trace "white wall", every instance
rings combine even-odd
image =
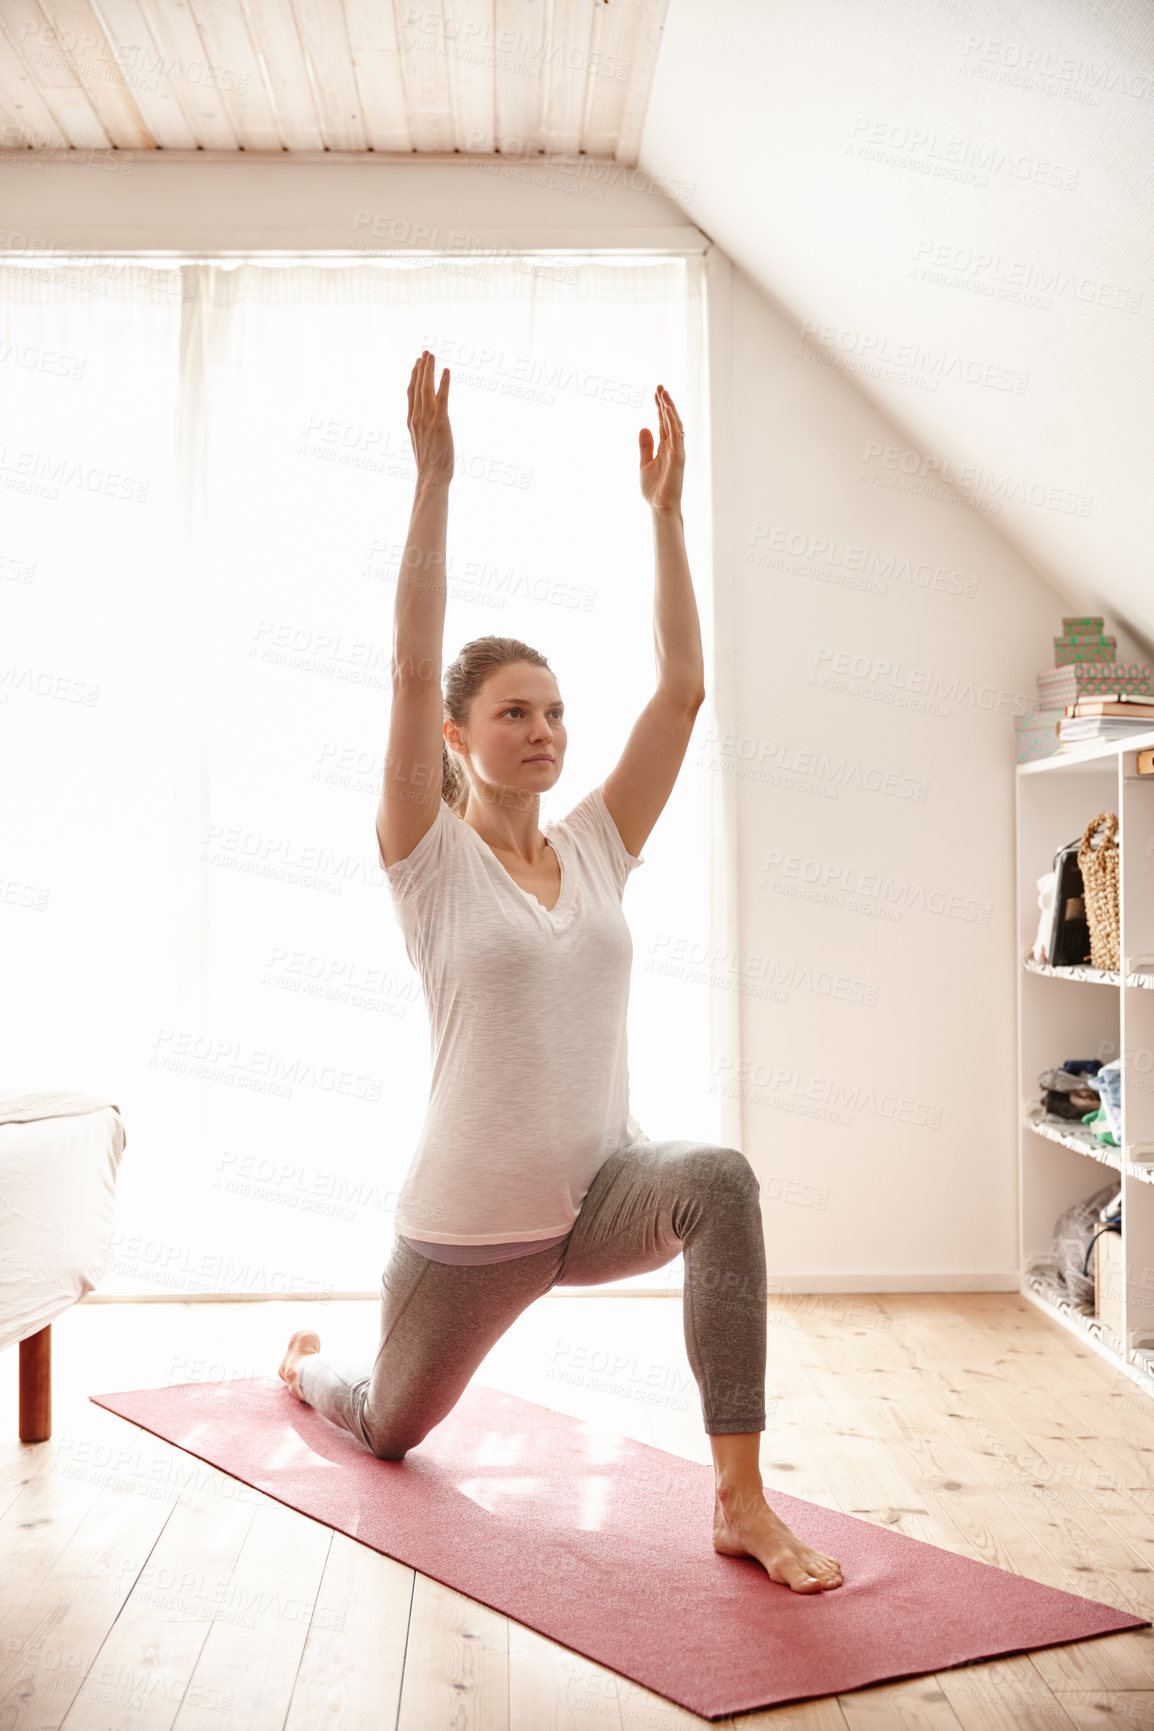
[[[950,497],[926,497],[897,466],[908,443],[848,378],[812,358],[789,317],[716,248],[710,255],[718,703],[723,738],[697,737],[682,773],[709,775],[736,806],[739,838],[733,920],[719,964],[717,1086],[734,1088],[734,1124],[761,1180],[771,1280],[791,1290],[1003,1289],[1017,1286],[1013,822],[1014,711],[1028,706],[1064,612],[1078,611],[1003,541],[989,516]],[[131,175],[77,162],[0,169],[0,229],[54,246],[351,248],[359,210],[395,223],[394,244],[453,245],[451,233],[505,245],[694,243],[686,217],[660,194],[618,183],[596,199],[459,164],[184,164],[135,159]],[[701,990],[688,959],[673,990]],[[808,558],[790,555],[798,539],[829,544]],[[401,225],[422,225],[440,238],[404,239]],[[1119,653],[1130,659],[1137,648],[1119,631]],[[823,683],[851,666],[843,689]]]
[[[732,781],[739,814],[739,949],[729,968],[740,1003],[741,1050],[717,1078],[741,1101],[744,1146],[761,1178],[770,1268],[786,1290],[1015,1289],[1016,1213],[1014,714],[1034,702],[1036,671],[1052,663],[1051,640],[1075,605],[1038,575],[971,505],[873,481],[916,482],[874,453],[907,449],[904,439],[843,375],[810,359],[793,323],[737,267],[711,254],[718,526],[730,533],[717,570],[719,645],[728,642],[737,675],[725,698],[729,733],[687,763]],[[1138,650],[1119,632],[1119,654]]]

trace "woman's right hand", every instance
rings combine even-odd
[[[418,480],[430,479],[450,482],[454,471],[454,449],[448,411],[449,368],[442,369],[440,388],[434,391],[435,361],[431,351],[424,350],[413,367],[408,389],[408,425],[418,472]]]

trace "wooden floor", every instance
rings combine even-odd
[[[89,1402],[87,1392],[272,1373],[291,1330],[315,1325],[327,1349],[355,1359],[375,1351],[376,1304],[81,1304],[54,1324],[54,1437],[36,1446],[16,1441],[17,1350],[0,1361],[0,1731],[570,1731],[664,1731],[708,1722],[266,1497]],[[761,1462],[770,1502],[774,1487],[1067,1590],[1154,1616],[1154,1400],[1017,1294],[774,1297],[770,1300],[768,1422]],[[789,1731],[1057,1731],[1154,1727],[1154,1630],[1137,1630],[714,1723]],[[680,1299],[553,1294],[529,1309],[484,1363],[478,1379],[705,1463],[711,1459],[683,1346]],[[598,1354],[620,1355],[624,1341],[637,1362],[606,1388]]]

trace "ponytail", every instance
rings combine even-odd
[[[447,743],[443,740],[442,745],[443,757],[441,797],[458,816],[463,816],[468,801],[469,787],[467,778],[462,770],[456,757],[448,750]]]

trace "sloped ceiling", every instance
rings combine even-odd
[[[1154,456],[1154,7],[1146,0],[967,0],[670,0],[639,155],[640,169],[695,185],[687,212],[758,284],[824,360],[834,358],[900,430],[895,449],[866,459],[934,485],[942,479],[999,510],[986,519],[1083,611],[1105,613],[1154,645],[1151,497]]]

